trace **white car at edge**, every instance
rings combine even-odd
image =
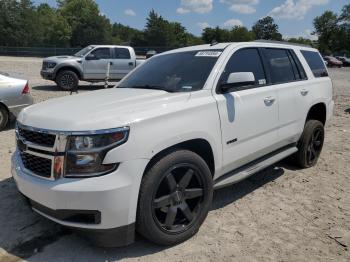
[[[60,224],[86,232],[86,236],[103,245],[119,246],[132,243],[136,231],[153,242],[163,245],[170,245],[184,241],[195,234],[205,219],[210,208],[214,189],[235,183],[292,154],[295,164],[303,168],[314,166],[321,152],[324,140],[324,127],[331,117],[334,103],[332,99],[332,83],[318,50],[309,47],[271,42],[249,42],[194,46],[170,51],[153,57],[127,75],[116,88],[70,96],[46,101],[23,110],[19,116],[16,130],[18,147],[12,158],[12,173],[20,192],[29,200],[34,211]]]

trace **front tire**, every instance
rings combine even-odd
[[[64,70],[64,71],[59,72],[55,80],[55,81],[58,86],[59,87],[67,91],[69,91],[77,89],[79,83],[79,79],[76,73],[72,71],[68,70]]]
[[[299,151],[295,154],[294,159],[296,165],[302,168],[308,168],[316,165],[322,150],[324,141],[324,125],[320,121],[316,120],[308,120],[305,125],[303,133],[298,143],[298,147]]]
[[[151,167],[143,177],[140,190],[137,214],[137,231],[143,236],[152,242],[161,245],[173,245],[185,241],[195,234],[205,219],[211,206],[213,194],[213,183],[211,173],[205,161],[198,155],[193,152],[186,150],[177,150],[170,153],[161,159]]]
[[[6,127],[9,120],[9,116],[8,112],[4,107],[0,105],[0,131],[1,131]]]

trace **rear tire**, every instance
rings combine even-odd
[[[7,125],[9,120],[9,116],[8,111],[4,107],[0,105],[0,131],[2,131]]]
[[[193,152],[186,150],[177,150],[170,153],[161,159],[152,166],[143,177],[140,190],[137,214],[137,231],[143,236],[152,242],[161,245],[173,245],[184,241],[196,234],[199,228],[205,219],[211,206],[213,194],[213,183],[211,173],[205,161],[199,156]]]
[[[77,89],[79,83],[79,79],[76,73],[72,71],[68,70],[64,70],[64,71],[59,72],[55,80],[56,84],[61,88],[67,91],[69,91]]]
[[[293,156],[294,164],[302,168],[308,168],[314,166],[317,162],[322,150],[324,141],[324,134],[325,134],[323,125],[320,121],[316,120],[308,120],[305,125],[303,133],[298,143],[298,152]]]

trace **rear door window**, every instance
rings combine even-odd
[[[114,48],[114,53],[115,59],[130,59],[131,57],[129,50],[126,48]]]
[[[293,69],[293,64],[292,64],[288,50],[282,49],[273,49],[268,48],[266,49],[265,50],[265,55],[270,71],[271,82],[272,84],[276,84],[290,82],[294,81],[298,79],[296,75],[295,74],[295,66]]]
[[[328,75],[327,68],[326,70],[325,64],[322,59],[319,53],[317,52],[312,51],[308,51],[302,50],[301,52],[308,64],[314,76],[318,78],[321,77],[327,77]]]

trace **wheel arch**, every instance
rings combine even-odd
[[[4,102],[0,101],[0,107],[4,108],[7,112],[10,116],[10,111],[6,104]]]
[[[6,109],[5,110],[7,113],[7,120],[6,124],[10,123],[8,122],[11,121],[12,117],[11,113],[9,109],[6,104],[1,101],[0,102],[0,108]]]
[[[64,65],[66,66],[63,66],[57,69],[57,71],[55,73],[55,81],[56,79],[56,78],[61,71],[72,71],[77,74],[77,75],[80,81],[82,78],[82,72],[80,70],[73,66],[68,65]]]
[[[146,174],[149,169],[157,162],[162,158],[175,150],[179,149],[183,149],[191,151],[197,154],[205,161],[209,168],[211,172],[213,177],[214,177],[215,171],[215,160],[213,151],[212,147],[209,142],[205,139],[201,138],[195,138],[197,139],[192,139],[172,145],[161,150],[152,157],[148,163],[145,169],[144,174]]]
[[[321,102],[320,102],[311,106],[308,112],[306,119],[306,121],[311,120],[317,120],[323,123],[323,125],[325,125],[327,117],[327,108],[325,103]]]

